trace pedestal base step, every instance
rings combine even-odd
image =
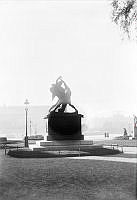
[[[93,145],[93,141],[91,140],[62,140],[60,141],[44,141],[40,142],[40,146],[44,147],[51,146],[63,146],[78,145]]]
[[[59,151],[63,150],[76,151],[84,151],[97,148],[102,148],[102,145],[96,145],[94,144],[93,146],[93,141],[91,140],[75,140],[77,141],[71,140],[66,140],[62,141],[50,141],[40,142],[40,146],[36,147],[33,148],[33,151]]]
[[[62,150],[66,151],[64,150],[71,151],[89,151],[93,149],[102,148],[102,145],[75,145],[61,146],[57,145],[59,146],[57,146],[53,145],[55,146],[40,147],[33,148],[33,151],[64,151]]]

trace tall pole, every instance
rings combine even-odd
[[[28,119],[27,121],[28,115],[28,107],[27,107],[29,103],[27,99],[26,100],[24,104],[26,105],[25,109],[26,119],[26,128],[25,141],[25,147],[29,147],[28,142],[28,137],[27,130],[28,126],[27,128],[28,124],[27,123]]]
[[[30,121],[30,137],[31,135],[31,119]]]

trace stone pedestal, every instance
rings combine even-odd
[[[81,132],[81,118],[84,116],[76,112],[72,113],[65,113],[55,112],[51,112],[48,116],[48,134],[47,139],[48,141],[59,140],[84,140],[84,137]]]

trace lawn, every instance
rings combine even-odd
[[[73,158],[41,158],[37,159],[35,158],[25,159],[9,157],[4,155],[4,151],[0,149],[0,200],[64,200],[68,200],[72,199],[77,200],[91,200],[89,199],[98,200],[136,200],[136,165],[131,163],[90,160],[86,159],[82,160]]]

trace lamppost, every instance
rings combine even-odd
[[[29,147],[28,142],[27,128],[27,124],[28,110],[28,105],[29,103],[27,99],[26,100],[24,103],[26,105],[25,109],[26,119],[26,129],[25,142],[25,147]]]

